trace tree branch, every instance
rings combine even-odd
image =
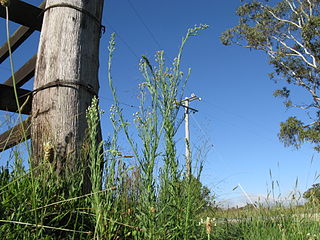
[[[319,110],[320,106],[315,106],[314,104],[306,105],[291,104],[292,107],[298,108],[304,110],[305,110],[315,107],[313,108],[318,108]]]
[[[297,8],[291,4],[290,1],[286,0],[287,3],[293,12],[297,15],[299,15],[297,11],[295,9]]]
[[[303,128],[307,128],[316,124],[320,123],[320,121],[316,121],[314,122],[313,122],[309,124],[303,126]]]
[[[300,1],[299,0],[300,5],[300,9],[301,13],[305,16],[308,21],[309,21],[310,17],[305,11],[303,7],[303,3]],[[300,15],[299,21],[301,21],[304,26],[305,22],[304,19],[302,15]]]
[[[305,88],[310,92],[313,98],[316,105],[319,106],[319,103],[320,99],[316,93],[307,85],[305,85],[307,84],[300,79],[302,78],[298,78],[297,77],[298,81],[297,85],[303,86]]]
[[[298,76],[297,75],[294,71],[281,61],[278,61],[281,65],[291,73],[287,73],[293,76],[290,76],[294,78],[297,80],[296,85],[304,87],[312,96],[315,104],[315,107],[319,108],[320,107],[319,103],[320,99],[314,90],[312,90],[310,86],[309,86]],[[272,58],[275,59],[275,55],[273,51],[268,51],[268,55]]]
[[[295,53],[308,65],[316,69],[317,69],[317,66],[314,65],[307,60],[303,54],[302,54],[298,51],[289,46],[284,42],[280,39],[275,36],[272,36],[273,40],[274,39],[280,43],[286,48]]]
[[[280,18],[275,15],[271,10],[267,8],[267,11],[277,20],[281,22],[287,23],[293,25],[298,28],[301,29],[302,27],[302,26],[292,21],[285,19]]]
[[[309,52],[307,48],[299,41],[295,38],[293,34],[292,35],[289,29],[289,35],[287,36],[297,44],[304,50],[305,54],[309,55],[312,58],[313,64],[315,67],[316,69],[317,67],[317,62],[315,56]]]
[[[311,4],[310,0],[307,0],[307,1],[309,5],[309,11],[311,18],[313,16],[313,12],[312,3]]]

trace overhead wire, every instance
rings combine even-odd
[[[157,46],[161,49],[161,46],[159,42],[151,30],[147,25],[142,17],[137,10],[133,4],[130,0],[127,0],[130,7],[133,11],[150,36]],[[110,23],[106,24],[110,27],[113,32],[117,35],[121,42],[125,43],[124,44],[132,55],[133,55],[139,62],[140,58],[138,55],[124,38],[116,30]],[[134,105],[125,103],[123,102],[119,102],[120,104],[134,108],[139,108],[139,107]],[[112,100],[107,98],[101,97],[103,99],[110,100]]]
[[[123,105],[133,108],[138,108],[139,110],[139,106],[138,106],[131,104],[120,101],[118,103],[122,105]],[[110,101],[112,101],[113,103],[114,100],[110,98],[102,97],[99,98],[107,100]]]
[[[133,11],[144,27],[146,29],[150,36],[158,47],[160,49],[164,49],[161,46],[161,45],[151,30],[147,25],[142,17],[132,3],[131,0],[127,0],[129,4]],[[186,89],[190,92],[190,88],[186,85]]]
[[[202,133],[204,135],[205,135],[209,142],[210,140],[211,142],[211,137],[206,133],[200,125],[199,123],[193,115],[195,114],[191,114],[191,117],[196,124],[199,129]],[[210,145],[213,147],[214,147],[214,144]]]
[[[127,0],[129,5],[146,30],[156,45],[160,48],[161,48],[161,46],[159,42],[156,38],[152,31],[150,29],[145,22],[142,17],[134,6],[132,2],[129,0]],[[133,49],[115,29],[111,24],[106,24],[109,25],[112,30],[113,31],[117,34],[121,42],[122,41],[123,42],[131,53],[133,55],[137,58],[139,58],[138,56]],[[207,138],[210,142],[211,140],[212,139],[208,136],[200,125],[194,117],[192,116],[194,120],[198,127],[201,131]],[[131,107],[138,108],[137,106],[130,104],[122,102],[119,102],[120,104]],[[104,98],[107,100],[111,100],[112,99]],[[187,86],[187,90],[190,91],[190,90]],[[212,146],[214,146],[213,143]],[[221,161],[224,162],[226,161]]]
[[[129,5],[137,17],[140,21],[151,37],[155,43],[160,49],[161,47],[161,46],[159,42],[155,37],[151,30],[150,29],[145,23],[143,19],[130,0],[128,0]],[[124,43],[124,44],[133,56],[139,60],[140,60],[140,56],[136,53],[130,45],[121,35],[110,23],[107,23],[107,24],[120,40],[120,41]]]
[[[243,129],[246,129],[248,133],[259,137],[264,140],[270,142],[271,142],[275,141],[271,139],[269,135],[268,137],[265,133],[267,133],[266,129],[262,127],[259,123],[253,120],[239,114],[226,110],[218,105],[206,100],[207,101],[203,101],[203,103],[208,105],[211,107],[213,106],[221,111],[225,114],[229,115],[234,119],[235,117],[239,119],[244,120],[247,122],[250,122],[251,126],[254,126],[250,128],[245,128],[244,126],[239,124],[238,121],[232,120],[229,119],[231,118],[224,118],[223,121],[220,120],[222,123],[233,127],[239,129],[240,126],[242,130]],[[213,116],[213,115],[207,112],[203,113],[211,119],[217,119],[217,116]],[[271,130],[267,132],[270,134]]]
[[[107,23],[107,24],[120,40],[122,42],[123,42],[126,47],[133,56],[134,56],[139,62],[140,58],[138,55],[129,44],[121,35],[110,23]],[[126,103],[124,102],[119,102],[121,101],[117,102],[122,105],[127,106],[133,108],[138,108],[139,110],[139,107],[135,105]],[[102,97],[100,96],[101,99],[104,99],[113,102],[114,100],[110,98]]]
[[[241,172],[235,172],[235,170],[233,166],[227,161],[226,162],[222,154],[220,153],[215,145],[214,143],[213,145],[212,139],[208,134],[201,126],[194,116],[191,113],[191,117],[193,121],[194,121],[196,125],[204,136],[206,137],[208,142],[210,143],[210,147],[212,147],[212,148],[217,155],[217,160],[221,163],[227,168],[233,171],[234,173],[227,177],[236,176],[240,174],[244,174]],[[224,180],[225,179],[221,180],[224,181]]]
[[[135,14],[142,24],[149,34],[152,39],[155,43],[159,49],[162,49],[160,44],[151,30],[147,25],[139,13],[130,0],[127,0],[131,8]]]
[[[108,25],[111,29],[116,35],[124,44],[133,56],[139,60],[140,60],[140,57],[138,55],[128,43],[115,29],[109,22],[107,25],[107,27]]]
[[[265,125],[263,126],[258,122],[253,120],[238,113],[235,113],[231,111],[226,110],[225,108],[221,107],[217,104],[211,102],[207,100],[203,102],[211,107],[213,106],[226,114],[231,115],[234,119],[234,117],[238,118],[247,122],[250,122],[251,126],[253,125],[254,126],[258,129],[264,132],[264,133],[261,132],[258,133],[251,128],[248,130],[255,135],[257,135],[261,136],[265,139],[269,141],[273,141],[273,140],[263,134],[268,132],[268,133],[272,131],[270,129],[266,129]],[[207,112],[206,114],[210,117],[212,117]],[[234,124],[229,124],[234,126],[236,125]]]

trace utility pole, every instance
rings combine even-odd
[[[104,0],[47,0],[45,8],[43,12],[44,16],[37,57],[34,85],[32,108],[32,125],[31,134],[32,138],[33,166],[39,165],[44,153],[44,144],[50,143],[57,152],[55,156],[64,155],[62,160],[56,159],[55,166],[58,174],[62,171],[75,172],[80,165],[80,151],[85,139],[85,132],[87,127],[86,116],[86,110],[90,106],[92,98],[98,94],[99,86],[98,78],[99,58],[99,45],[101,33],[101,19]],[[101,137],[100,127],[97,134]]]
[[[179,102],[178,105],[179,105],[185,108],[184,118],[185,122],[185,145],[186,149],[185,152],[186,162],[186,166],[187,176],[190,177],[191,175],[191,161],[190,142],[190,138],[189,119],[189,115],[190,111],[194,113],[199,111],[195,109],[188,106],[191,101],[197,100],[201,101],[201,98],[197,97],[193,92],[190,97],[187,97]]]

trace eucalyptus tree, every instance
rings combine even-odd
[[[310,188],[306,191],[304,192],[303,197],[309,201],[313,202],[315,201],[319,201],[320,199],[320,183],[315,183],[317,184],[313,184],[311,188]]]
[[[226,45],[235,44],[251,49],[261,50],[267,54],[269,58],[269,63],[274,67],[274,72],[270,74],[270,78],[283,84],[282,88],[275,91],[274,96],[283,98],[286,107],[300,109],[304,112],[300,117],[292,116],[280,124],[279,139],[287,146],[292,146],[299,148],[303,142],[308,142],[312,143],[317,151],[320,151],[320,97],[319,93],[320,81],[319,75],[320,53],[320,0],[299,0],[263,1],[249,0],[244,3],[238,8],[236,13],[239,17],[239,24],[225,31],[221,36],[222,43]],[[305,92],[303,99],[300,99],[296,91],[300,88]]]

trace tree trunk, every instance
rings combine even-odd
[[[44,146],[52,146],[54,153],[56,171],[60,174],[65,171],[76,171],[81,165],[80,152],[85,139],[85,133],[87,126],[85,113],[94,95],[98,93],[99,44],[101,29],[100,25],[104,0],[47,0],[38,51],[34,85],[34,94],[32,106],[32,133],[33,168],[41,163],[45,152]]]

